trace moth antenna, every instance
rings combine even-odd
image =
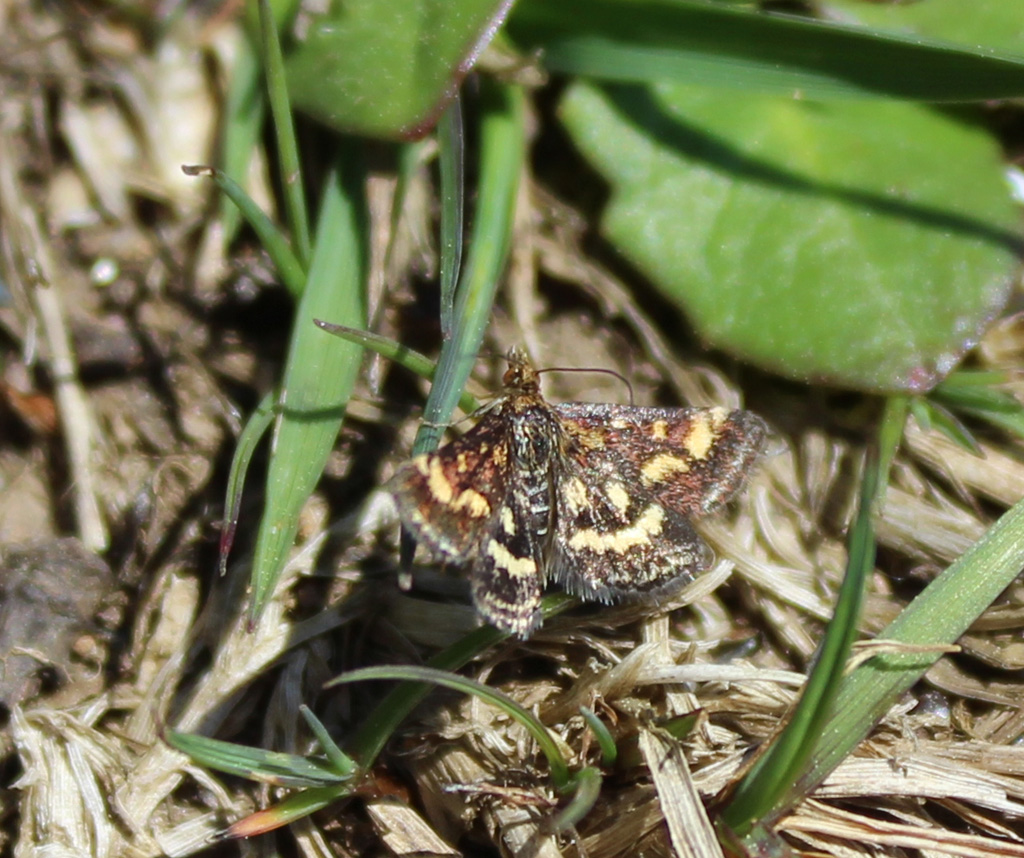
[[[631,384],[627,378],[615,370],[604,368],[554,367],[549,367],[536,370],[537,374],[553,372],[576,373],[597,373],[610,375],[620,380],[626,387],[629,393],[629,407],[634,406],[634,392]]]

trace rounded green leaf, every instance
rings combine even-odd
[[[376,0],[335,0],[326,14],[315,17],[304,39],[286,57],[286,71],[293,104],[334,128],[372,136],[409,138],[419,136],[431,128],[479,53],[490,40],[511,4],[511,0],[403,0],[399,3]]]
[[[570,87],[561,106],[561,117],[582,152],[608,180],[613,190],[601,224],[606,235],[688,318],[706,342],[790,378],[876,391],[926,391],[949,372],[1006,302],[1020,252],[1020,218],[1005,181],[998,147],[984,130],[959,118],[916,105],[880,102],[815,103],[789,99],[736,95],[677,85],[605,88],[579,83]]]

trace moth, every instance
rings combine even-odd
[[[634,595],[657,593],[692,580],[707,568],[714,556],[690,522],[716,510],[740,492],[762,448],[768,431],[763,420],[750,412],[717,408],[668,408],[610,404],[548,403],[541,394],[538,374],[521,350],[511,349],[502,392],[464,435],[401,466],[386,487],[395,497],[401,521],[436,559],[468,568],[475,608],[487,622],[524,639],[539,625],[542,591],[551,582],[584,599],[609,603]]]

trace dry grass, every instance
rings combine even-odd
[[[237,31],[230,20],[182,17],[152,45],[115,17],[78,17],[8,0],[0,8],[0,238],[11,305],[0,309],[3,348],[0,528],[8,600],[13,556],[31,544],[28,572],[59,568],[72,591],[85,563],[55,541],[71,532],[114,571],[101,598],[55,610],[53,599],[10,603],[40,616],[48,629],[27,640],[5,623],[2,702],[7,708],[4,837],[8,855],[186,855],[230,821],[273,800],[274,794],[203,772],[158,740],[161,723],[286,751],[309,750],[296,707],[312,701],[338,734],[377,692],[365,685],[317,697],[323,681],[347,666],[417,660],[475,625],[470,607],[422,594],[451,591],[451,580],[424,572],[412,594],[394,586],[393,513],[386,500],[350,475],[358,456],[380,460],[383,479],[409,446],[386,430],[394,407],[381,391],[384,368],[374,362],[331,470],[333,484],[311,501],[300,545],[276,599],[252,634],[238,617],[241,575],[214,581],[216,521],[238,417],[276,377],[284,328],[267,333],[266,314],[281,313],[262,293],[253,247],[222,259],[210,185],[181,177],[179,165],[213,160],[212,141]],[[573,837],[548,833],[554,798],[527,733],[486,704],[440,692],[407,723],[378,773],[379,795],[294,827],[294,849],[305,855],[456,854],[498,843],[504,855],[601,857],[717,853],[704,805],[734,779],[752,746],[771,736],[798,693],[844,568],[843,532],[853,509],[860,448],[839,425],[865,425],[862,413],[840,414],[806,394],[754,377],[746,391],[780,432],[745,497],[703,529],[721,559],[715,569],[670,603],[587,611],[549,623],[531,642],[500,645],[471,669],[538,713],[578,761],[597,759],[578,705],[596,708],[619,741],[624,759]],[[779,825],[801,855],[1024,856],[1024,763],[1020,635],[1024,590],[1018,583],[963,639],[963,655],[943,660],[814,795]],[[658,396],[698,404],[738,404],[741,393],[721,371],[681,358],[622,283],[579,250],[585,222],[537,186],[523,198],[521,235],[492,339],[496,351],[521,340],[539,364],[616,367],[630,378],[641,404]],[[1021,450],[1002,436],[984,440],[985,459],[972,456],[911,423],[877,527],[882,551],[862,624],[866,635],[885,627],[912,593],[980,536],[1003,508],[1024,496]],[[372,179],[376,305],[385,328],[408,312],[410,274],[431,261],[426,193],[411,207],[385,273],[392,180]],[[1018,367],[1024,339],[1016,321],[995,327],[978,355],[985,365]],[[568,375],[546,381],[551,399],[623,399],[599,377]],[[697,726],[682,743],[666,737],[658,723],[699,709]],[[34,679],[41,662],[62,680],[53,692]],[[559,282],[557,303],[544,286]]]

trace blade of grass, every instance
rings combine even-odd
[[[350,736],[345,744],[348,752],[364,770],[370,768],[397,728],[430,690],[430,686],[422,682],[407,682],[400,685],[386,694]],[[426,664],[435,669],[452,671],[460,668],[481,653],[506,637],[505,633],[489,626],[483,626],[474,630],[452,646],[431,658]]]
[[[473,695],[497,707],[521,724],[532,736],[547,759],[556,788],[563,792],[572,784],[567,763],[563,757],[558,745],[541,722],[529,711],[503,692],[466,677],[446,671],[428,667],[413,665],[409,666],[386,666],[357,669],[330,680],[324,687],[370,680],[403,680],[415,683],[431,683]]]
[[[225,513],[221,534],[219,550],[219,569],[221,576],[226,573],[228,559],[236,533],[244,483],[251,459],[262,437],[272,424],[275,417],[274,407],[277,396],[276,392],[265,396],[247,421],[236,443],[228,479],[228,487],[225,500]]]
[[[963,423],[945,407],[927,397],[914,397],[911,401],[911,410],[920,427],[926,431],[934,427],[945,434],[952,440],[975,455],[981,455],[981,449],[977,441]]]
[[[345,754],[335,742],[324,725],[307,705],[303,704],[298,708],[303,717],[317,741],[323,749],[326,756],[331,765],[340,775],[351,776],[357,769],[355,761]]]
[[[435,364],[427,357],[397,342],[376,334],[316,319],[315,324],[323,330],[364,347],[368,348],[386,358],[395,362],[423,378],[433,379],[436,369]],[[480,407],[478,400],[470,394],[464,391],[459,398],[459,408],[468,415]]]
[[[963,413],[984,421],[995,427],[1015,435],[1020,438],[1024,438],[1024,409],[1015,414],[1007,413],[1000,410],[959,405],[957,409]]]
[[[404,143],[397,147],[397,181],[390,213],[390,237],[385,256],[384,271],[392,271],[392,260],[402,214],[406,209],[409,191],[416,174],[431,157],[433,140],[429,138],[420,141]]]
[[[878,494],[879,464],[877,456],[869,452],[863,473],[858,514],[850,533],[847,569],[839,594],[833,619],[829,623],[802,695],[783,730],[763,755],[759,757],[734,790],[729,805],[721,815],[721,824],[742,839],[755,825],[781,810],[780,800],[784,797],[792,798],[791,786],[807,765],[813,741],[820,733],[834,709],[834,703],[857,633],[867,578],[874,566],[875,547],[871,513]]]
[[[441,117],[438,128],[441,209],[440,274],[440,289],[441,295],[440,310],[442,337],[447,340],[451,337],[454,324],[454,300],[461,262],[464,213],[464,165],[465,151],[461,103],[461,98],[457,94]]]
[[[962,371],[949,377],[931,392],[931,405],[935,408],[939,402],[949,409],[975,417],[1019,437],[1024,437],[1024,406],[1011,394],[997,387],[1008,382],[1006,374],[998,372],[974,372]],[[956,422],[955,418],[950,415],[949,420]]]
[[[647,0],[519,0],[508,23],[508,31],[526,52],[539,51],[548,70],[624,82],[653,82],[669,80],[769,94],[795,95],[809,99],[884,97],[929,101],[970,101],[1024,95],[1024,59],[974,47],[801,17],[767,14],[743,6],[685,0],[658,2]]]
[[[1017,414],[1024,410],[1017,399],[1005,391],[979,386],[947,386],[940,385],[931,394],[952,407],[973,409],[977,411],[988,411],[1000,414],[1009,415]]]
[[[1024,500],[1008,511],[959,559],[927,586],[878,637],[882,640],[902,642],[914,646],[933,646],[954,643],[1020,573],[1024,563]],[[794,786],[791,795],[805,795],[824,780],[828,775],[914,683],[941,657],[941,653],[883,654],[861,665],[844,679],[838,693],[833,716],[813,742],[808,768]]]
[[[265,97],[261,84],[261,70],[256,54],[249,40],[242,38],[239,43],[237,58],[231,73],[225,104],[225,116],[220,151],[221,166],[225,175],[229,177],[242,189],[246,187],[250,166],[259,143],[266,107]],[[223,227],[223,245],[226,249],[236,236],[242,220],[240,210],[226,197],[222,197],[219,206],[219,217]]]
[[[602,752],[602,764],[608,768],[614,766],[618,755],[618,750],[610,731],[590,708],[581,706],[579,710],[581,715],[593,733]]]
[[[413,456],[435,449],[472,370],[491,314],[494,298],[511,242],[519,183],[526,156],[525,117],[525,99],[520,87],[485,82],[481,105],[480,158],[476,212],[466,262],[459,279],[450,337],[443,341],[436,372],[412,449]],[[411,566],[415,545],[410,535],[403,530],[400,540],[400,568],[406,572]]]
[[[469,376],[479,351],[485,330],[490,320],[494,298],[510,245],[519,183],[526,155],[524,95],[518,87],[487,83],[481,105],[480,154],[477,206],[467,257],[457,289],[452,336],[442,346],[438,367],[413,448],[413,455],[435,448]]]
[[[291,787],[315,787],[341,784],[350,780],[353,773],[337,771],[330,762],[293,754],[268,751],[198,735],[169,730],[164,737],[170,745],[204,766],[258,782]]]
[[[331,318],[350,327],[365,325],[365,270],[367,255],[367,230],[363,196],[363,172],[358,150],[351,144],[339,146],[336,161],[326,180],[309,277],[296,312],[283,381],[279,416],[267,476],[266,503],[258,534],[252,573],[251,622],[259,615],[273,591],[297,531],[299,513],[315,487],[335,441],[363,354],[359,346],[326,335],[312,323],[315,318]]]
[[[961,369],[947,376],[937,387],[945,391],[957,389],[993,388],[1008,384],[1011,380],[1007,372],[999,370],[967,370]]]
[[[581,822],[595,805],[599,797],[603,779],[600,771],[596,767],[588,766],[577,772],[573,780],[574,793],[569,803],[559,812],[550,825],[550,830],[555,833],[561,833],[569,830]]]
[[[888,486],[891,467],[903,435],[908,412],[910,408],[909,396],[891,395],[886,398],[879,434],[879,477],[877,485],[879,502],[883,499]]]
[[[309,225],[299,156],[284,70],[284,63],[276,25],[269,0],[260,0],[258,4],[262,55],[266,75],[268,99],[271,111],[278,150],[278,163],[285,202],[286,214],[295,254],[304,265],[309,265],[311,251]]]
[[[228,838],[246,838],[272,831],[310,815],[344,798],[353,792],[350,786],[312,788],[293,794],[273,807],[256,812],[229,826],[225,833]]]
[[[677,739],[683,739],[690,735],[696,728],[699,722],[699,710],[696,712],[692,712],[663,721],[658,722],[657,726],[671,736]]]
[[[421,682],[406,682],[387,693],[352,734],[346,744],[348,751],[365,770],[371,767],[385,745],[402,722],[430,690],[430,686]],[[427,666],[438,670],[456,671],[488,649],[506,638],[507,634],[491,626],[481,626],[427,661]],[[542,609],[545,620],[564,611],[576,602],[565,594],[554,594],[543,599]]]
[[[306,269],[292,250],[287,239],[270,219],[242,189],[239,185],[222,172],[211,167],[199,165],[183,165],[182,169],[185,174],[191,176],[202,176],[212,178],[218,186],[239,209],[246,220],[256,233],[261,244],[274,264],[286,288],[298,300],[305,286]]]
[[[933,425],[932,416],[932,412],[926,399],[922,397],[912,397],[910,401],[910,410],[921,429],[925,431],[930,431]]]

